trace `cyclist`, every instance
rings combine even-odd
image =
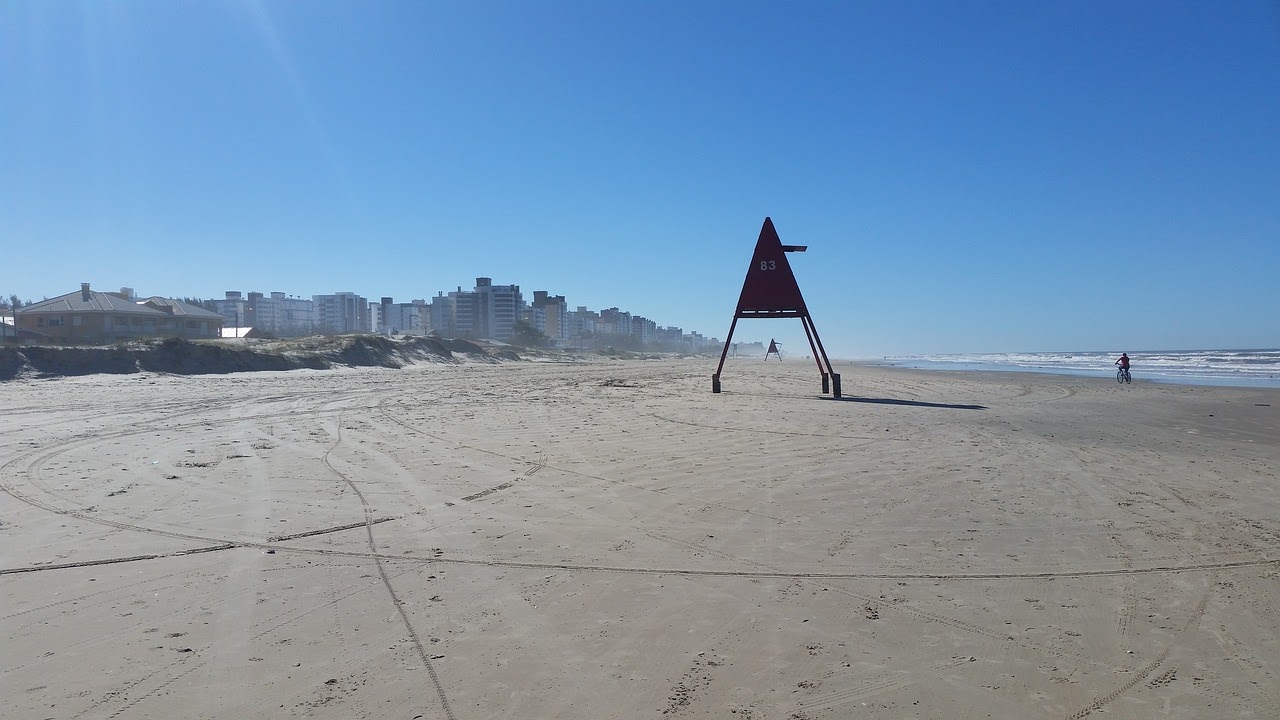
[[[1130,369],[1130,360],[1126,353],[1122,353],[1121,357],[1114,364],[1118,366],[1126,373],[1128,373]]]

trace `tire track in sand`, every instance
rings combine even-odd
[[[337,415],[337,428],[334,442],[321,459],[323,464],[349,486],[359,499],[364,509],[368,545],[382,581],[398,613],[433,684],[446,717],[450,720],[456,719],[436,670],[418,634],[412,624],[404,608],[404,604],[396,592],[379,553],[373,533],[374,511],[357,485],[344,473],[333,466],[330,459],[331,453],[342,443],[342,412]]]
[[[1066,716],[1064,720],[1079,720],[1102,708],[1145,680],[1149,676],[1168,658],[1181,638],[1198,625],[1205,613],[1215,584],[1210,582],[1199,602],[1192,611],[1187,621],[1178,633],[1156,658],[1138,670],[1122,685],[1102,695],[1096,697],[1083,707]]]

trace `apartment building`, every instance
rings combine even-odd
[[[658,327],[655,333],[657,342],[665,347],[678,348],[683,344],[684,336],[682,329],[674,326]]]
[[[443,291],[439,291],[436,296],[431,299],[430,306],[430,325],[435,332],[446,337],[457,337],[457,331],[452,293],[446,296]]]
[[[657,339],[657,326],[655,322],[641,316],[633,316],[631,324],[631,336],[638,340],[643,345],[649,345],[655,343]]]
[[[585,306],[578,306],[575,310],[568,313],[568,344],[573,347],[585,347],[591,344],[591,339],[595,337],[597,329],[598,313],[590,310]]]
[[[369,300],[352,292],[339,292],[329,295],[314,295],[312,299],[315,306],[316,318],[315,332],[331,334],[369,333],[373,331],[372,315]]]
[[[632,332],[632,313],[621,311],[618,307],[613,307],[600,311],[597,326],[597,334],[603,336],[630,336]]]
[[[554,344],[559,345],[568,340],[570,336],[571,326],[566,300],[563,295],[555,296],[550,296],[547,291],[534,291],[534,300],[528,308],[526,314],[530,324],[550,339]]]
[[[477,277],[474,290],[464,291],[460,286],[447,294],[440,293],[432,299],[430,306],[430,320],[432,329],[445,336],[495,340],[505,342],[513,338],[515,321],[524,317],[525,305],[518,285],[494,285],[489,277]]]
[[[452,336],[472,339],[483,337],[483,329],[481,323],[481,313],[478,293],[474,291],[463,291],[459,285],[457,290],[448,294],[448,307],[451,313],[451,320]]]
[[[510,341],[514,334],[514,323],[523,317],[525,304],[518,285],[493,285],[491,278],[477,277],[475,291],[477,302],[478,337],[504,342]]]
[[[244,294],[239,291],[226,291],[224,299],[213,301],[218,313],[223,316],[225,327],[254,328],[260,332],[280,337],[297,337],[309,335],[316,332],[316,306],[312,299],[290,296],[282,292],[272,292],[268,295],[254,291]]]
[[[391,297],[382,297],[379,303],[373,306],[376,311],[376,327],[379,334],[390,335],[400,334],[411,335],[424,335],[431,331],[431,307],[423,299],[416,299],[409,303],[395,303]]]
[[[267,296],[257,292],[249,292],[247,300],[247,313],[250,319],[249,324],[261,331],[280,337],[297,337],[309,335],[315,332],[316,320],[315,304],[311,299],[287,296],[282,292],[272,292]]]
[[[247,303],[241,291],[225,291],[225,299],[213,301],[216,312],[224,318],[224,326],[231,328],[252,326],[247,313]]]

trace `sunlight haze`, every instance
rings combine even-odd
[[[76,290],[81,282],[153,295],[219,298],[228,290],[314,294],[347,291],[404,302],[471,285],[476,276],[567,296],[568,306],[618,307],[665,324],[724,338],[762,220],[771,216],[784,243],[809,245],[792,263],[817,328],[832,356],[871,357],[895,353],[1275,347],[1280,334],[1274,275],[1280,264],[1280,15],[1275,3],[904,3],[19,2],[0,7],[0,293],[34,301]],[[742,322],[734,339],[782,341],[795,354],[806,344],[798,321]]]

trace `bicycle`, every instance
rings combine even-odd
[[[1116,378],[1118,383],[1123,384],[1131,383],[1131,377],[1129,369],[1121,367],[1117,372]]]

